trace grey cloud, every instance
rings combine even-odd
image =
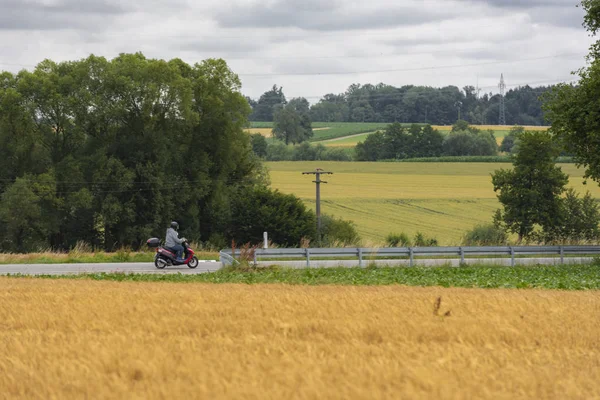
[[[362,9],[340,1],[331,0],[327,1],[311,0],[307,1],[287,0],[277,0],[270,4],[261,3],[249,5],[241,5],[231,9],[216,13],[214,18],[219,25],[226,28],[241,27],[270,28],[298,28],[308,30],[326,31],[372,29],[377,29],[413,25],[417,25],[423,23],[450,19],[457,16],[448,10],[442,10],[417,5],[411,6],[401,5],[397,6],[393,5],[372,9]]]
[[[244,53],[253,52],[259,50],[266,45],[250,39],[246,40],[241,39],[230,39],[214,37],[215,38],[204,38],[200,41],[196,41],[188,42],[182,45],[178,45],[180,50],[198,53],[206,53],[206,52],[223,54],[224,53]]]
[[[576,28],[582,25],[584,13],[581,7],[577,7],[580,1],[566,0],[459,0],[465,3],[487,5],[494,9],[503,10],[507,12],[513,12],[518,11],[527,13],[533,22],[539,23],[543,23],[559,27]]]
[[[486,4],[490,5],[494,7],[503,8],[510,8],[527,9],[535,7],[570,7],[575,8],[578,3],[577,1],[565,0],[461,0],[466,1],[473,3]]]
[[[105,0],[93,1],[63,0],[54,4],[43,3],[36,1],[0,0],[0,8],[2,12],[0,16],[0,30],[52,30],[89,27],[104,22],[110,18],[127,13],[127,9],[115,2]]]

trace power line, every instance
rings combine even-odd
[[[494,61],[475,63],[420,67],[393,69],[369,70],[358,71],[302,72],[278,73],[236,73],[241,77],[265,77],[288,76],[318,76],[341,75],[369,74],[376,73],[401,72],[408,72],[432,70],[460,68],[493,65],[510,64],[564,57],[583,56],[579,53],[564,53],[531,58],[521,58],[513,60],[508,60]],[[27,67],[36,68],[37,65],[13,63],[0,62],[0,65]],[[436,54],[434,52],[413,53],[416,54]],[[225,60],[230,59],[237,59],[235,58],[224,57]],[[363,56],[362,58],[371,58],[371,56]],[[240,59],[254,59],[252,58],[237,58]],[[407,53],[404,55],[411,55],[411,53]],[[351,58],[361,58],[357,56]],[[265,59],[257,57],[256,59]],[[397,56],[402,56],[402,53]]]
[[[238,76],[264,77],[287,76],[319,76],[342,75],[370,74],[377,73],[406,72],[460,68],[493,65],[509,64],[543,60],[568,56],[572,56],[576,53],[565,53],[548,56],[529,58],[523,58],[515,60],[498,61],[466,64],[460,64],[437,66],[433,66],[410,68],[391,69],[379,70],[348,71],[326,72],[302,72],[280,73],[272,73],[268,74],[258,73],[237,73]]]

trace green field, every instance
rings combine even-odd
[[[315,187],[312,176],[303,176],[301,172],[322,168],[335,174],[325,178],[330,183],[322,186],[322,212],[354,221],[365,245],[381,245],[387,235],[392,232],[405,232],[413,237],[418,231],[437,238],[441,245],[458,245],[465,232],[477,224],[490,222],[494,211],[500,207],[492,187],[490,174],[498,169],[512,167],[507,163],[377,163],[355,162],[268,162],[272,186],[286,193],[293,193],[302,198],[307,205],[314,209],[315,203]],[[595,198],[600,197],[600,187],[591,181],[587,186],[583,186],[583,171],[576,168],[574,164],[560,164],[562,170],[571,176],[570,186],[583,193],[588,189]]]
[[[312,125],[314,132],[314,137],[309,141],[315,142],[358,134],[368,132],[373,132],[377,130],[383,130],[389,124],[385,123],[377,123],[329,122],[314,122]],[[250,129],[254,128],[258,129],[271,128],[273,127],[273,122],[251,122]]]
[[[312,142],[322,142],[323,145],[334,147],[353,147],[357,144],[364,141],[370,134],[378,130],[383,130],[390,124],[386,123],[373,123],[369,122],[365,123],[357,122],[314,122],[312,126],[314,130],[314,136],[309,140]],[[481,129],[491,129],[495,134],[498,144],[501,144],[502,140],[510,131],[510,127],[501,126],[483,125],[485,126],[476,126]],[[265,130],[273,127],[273,122],[251,122],[248,130],[252,132],[257,132],[265,135],[270,136]],[[445,134],[451,130],[452,126],[432,126]],[[526,129],[538,130],[543,129],[547,129],[547,127],[526,127]],[[402,124],[408,126],[412,124]]]
[[[493,267],[482,265],[480,266],[464,266],[459,268],[437,267],[422,267],[404,268],[390,267],[368,268],[327,268],[293,269],[270,267],[240,269],[226,268],[212,273],[185,275],[187,274],[138,274],[108,273],[73,275],[46,275],[35,279],[78,280],[102,280],[124,282],[197,282],[219,284],[235,283],[248,284],[280,283],[295,285],[393,285],[478,288],[527,288],[573,290],[600,290],[600,269],[595,265],[550,266],[540,265],[533,267],[524,266],[508,267]]]
[[[359,143],[365,141],[368,136],[375,132],[366,132],[368,133],[346,136],[347,137],[336,138],[322,141],[323,145],[331,147],[355,147]],[[504,129],[492,129],[496,138],[498,144],[500,145],[505,136],[511,131]],[[445,135],[449,133],[449,130],[445,130],[439,129]]]

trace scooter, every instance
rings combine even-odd
[[[154,263],[155,267],[159,269],[163,269],[167,266],[175,266],[187,264],[188,267],[193,269],[198,266],[199,262],[194,252],[190,247],[186,239],[183,239],[182,245],[184,249],[184,260],[178,260],[175,253],[161,246],[160,245],[160,239],[156,238],[152,238],[147,241],[147,246],[156,248],[156,253]]]

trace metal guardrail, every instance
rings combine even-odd
[[[370,261],[386,257],[401,257],[408,258],[410,267],[415,265],[415,257],[428,257],[435,258],[453,256],[459,256],[462,264],[466,257],[477,256],[511,256],[511,266],[515,266],[515,259],[521,256],[544,255],[560,256],[561,264],[564,263],[564,256],[583,255],[600,255],[600,246],[487,246],[485,247],[411,247],[389,248],[281,248],[248,250],[247,253],[252,257],[255,264],[261,259],[271,259],[300,258],[306,260],[306,266],[310,269],[311,257],[329,257],[358,258],[359,266],[362,267],[366,258]],[[225,249],[221,252],[221,261],[225,265],[230,265],[235,257],[240,257],[241,253],[240,249],[236,249],[233,255],[231,249]]]

